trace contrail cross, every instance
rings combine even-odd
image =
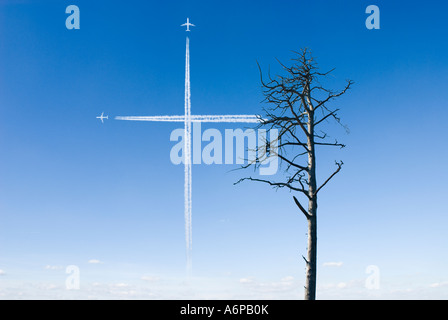
[[[186,58],[185,81],[185,102],[184,107],[185,111],[185,115],[163,116],[118,116],[113,119],[117,120],[140,121],[167,122],[184,122],[184,174],[184,197],[185,201],[184,208],[186,244],[187,271],[191,273],[192,263],[192,185],[192,162],[191,149],[192,133],[191,128],[193,122],[240,123],[259,123],[260,119],[255,115],[191,115],[190,70],[189,37],[186,37]],[[181,26],[187,26],[187,31],[190,31],[188,26],[193,26],[187,18],[187,23]]]

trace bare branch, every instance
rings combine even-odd
[[[341,169],[343,164],[342,160],[341,162],[336,162],[336,164],[338,167],[336,171],[319,187],[314,194],[315,195],[330,181]]]
[[[308,138],[311,135],[305,127],[298,115],[294,112],[293,105],[288,100],[288,105],[291,111],[295,117],[302,130]]]
[[[310,219],[311,216],[309,214],[300,203],[294,195],[293,198],[296,204],[303,213],[307,219]]]
[[[293,162],[281,155],[277,153],[276,154],[279,158],[292,166],[293,166],[302,170],[307,171],[308,171],[308,168],[297,164]]]
[[[334,117],[338,122],[340,119],[336,117],[336,112],[340,111],[338,110],[340,109],[337,109],[332,112],[328,114],[318,121],[313,124],[316,126],[325,120],[330,117]]]
[[[309,262],[302,254],[302,257],[307,265],[309,264]],[[303,287],[306,289],[306,286]]]
[[[337,146],[341,148],[345,148],[347,146],[343,144],[341,144],[336,141],[335,143],[327,143],[315,142],[315,145],[330,146]]]
[[[327,98],[319,102],[314,109],[316,110],[323,105],[329,101],[342,95],[345,94],[346,91],[350,89],[351,85],[355,84],[354,83],[352,80],[348,80],[347,83],[346,87],[343,90],[338,93],[330,93]]]
[[[279,182],[274,182],[267,180],[249,177],[247,178],[243,178],[234,183],[234,185],[238,184],[246,180],[261,182],[266,183],[272,186],[280,188],[286,187],[292,190],[296,191],[301,192],[307,196],[308,198],[308,191],[304,189],[300,188],[293,187],[293,186],[287,183]]]

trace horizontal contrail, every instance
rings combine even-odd
[[[216,122],[239,123],[259,123],[262,119],[254,115],[190,115],[191,122]],[[176,115],[174,116],[118,116],[113,119],[117,120],[140,121],[168,122],[185,122],[185,115]]]

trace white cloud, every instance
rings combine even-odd
[[[60,270],[64,268],[61,266],[46,265],[45,268],[45,269],[50,270]]]
[[[52,290],[57,289],[60,287],[56,285],[51,283],[47,283],[49,284],[42,284],[41,287],[45,290]]]
[[[282,278],[281,281],[284,282],[290,282],[294,280],[294,277],[290,276],[289,276]]]
[[[0,275],[5,275],[5,271],[0,269]]]
[[[433,288],[443,287],[448,286],[448,281],[442,281],[444,282],[439,282],[431,284],[430,287]]]
[[[339,282],[325,283],[318,283],[317,287],[318,291],[324,292],[329,290],[333,290],[349,288],[359,290],[364,290],[365,288],[365,284],[364,280],[360,279],[356,279],[356,280],[343,281]]]
[[[279,281],[261,282],[252,278],[242,278],[238,281],[245,286],[250,290],[255,293],[260,294],[270,294],[270,296],[266,296],[269,298],[273,294],[290,292],[302,287],[292,276],[288,276],[284,277]]]
[[[343,264],[343,262],[326,262],[322,264],[324,265],[322,266],[327,267],[341,267]]]
[[[151,282],[155,282],[159,280],[160,280],[160,278],[156,276],[142,276],[141,279],[145,281]]]
[[[99,260],[95,259],[92,259],[87,262],[90,264],[101,264],[104,263]]]

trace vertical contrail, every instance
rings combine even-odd
[[[114,120],[144,121],[179,122],[184,122],[184,209],[185,229],[186,251],[186,267],[188,277],[190,277],[192,272],[192,129],[192,122],[243,123],[258,123],[264,120],[255,115],[191,115],[191,98],[190,75],[190,63],[189,38],[186,36],[186,54],[185,77],[185,111],[184,115],[146,116],[116,116]]]
[[[185,83],[185,116],[184,123],[185,127],[184,136],[184,148],[185,156],[184,154],[185,178],[185,186],[184,190],[185,206],[184,212],[185,220],[186,251],[187,265],[187,272],[189,276],[191,274],[192,266],[192,216],[192,176],[191,153],[191,102],[190,79],[190,67],[189,44],[189,39],[187,36],[186,41],[186,60]]]

